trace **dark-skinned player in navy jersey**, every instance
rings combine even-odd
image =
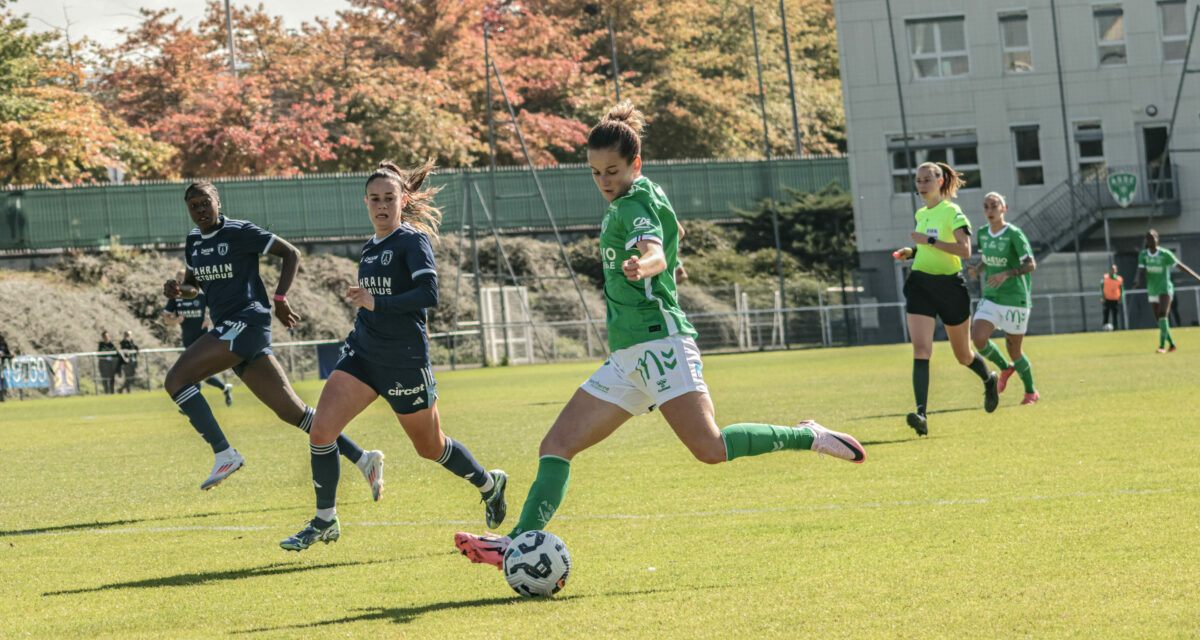
[[[207,306],[203,291],[199,289],[195,298],[189,300],[182,298],[169,298],[163,310],[163,320],[166,325],[180,325],[184,349],[188,347],[211,328],[207,315]],[[233,400],[232,393],[233,385],[224,383],[219,377],[214,375],[207,378],[203,382],[223,391],[226,406],[232,406]],[[181,270],[176,273],[175,279],[181,282],[185,280],[186,272]]]
[[[296,395],[271,349],[271,303],[259,274],[259,256],[269,254],[283,259],[274,299],[275,316],[290,330],[300,319],[285,298],[299,268],[300,252],[285,240],[246,221],[228,219],[221,214],[218,191],[212,183],[200,182],[188,186],[184,197],[192,220],[196,225],[185,241],[186,272],[183,282],[174,279],[164,282],[164,294],[169,298],[193,299],[203,289],[214,328],[189,345],[167,374],[164,388],[213,450],[216,459],[210,474],[201,485],[202,490],[211,489],[244,465],[246,459],[229,444],[196,384],[231,367],[247,387],[284,422],[309,432],[315,412]],[[340,453],[355,462],[371,486],[373,499],[378,500],[382,490],[382,452],[363,450],[346,437],[339,438]]]
[[[336,504],[339,469],[339,436],[347,424],[380,396],[386,400],[421,458],[433,460],[478,488],[485,506],[485,520],[491,528],[504,521],[507,506],[504,495],[507,476],[502,470],[485,471],[465,446],[443,434],[438,410],[436,384],[430,363],[425,309],[436,306],[438,299],[437,271],[430,240],[436,236],[442,213],[431,201],[439,189],[421,188],[433,167],[432,160],[415,169],[406,172],[386,161],[367,178],[365,203],[374,234],[363,246],[356,285],[349,286],[345,296],[357,307],[355,326],[344,343],[338,364],[324,385],[310,435],[313,482],[316,494],[316,515],[300,532],[280,542],[282,549],[300,551],[317,542],[331,543],[341,536]]]

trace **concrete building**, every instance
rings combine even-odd
[[[1136,261],[1151,214],[1163,241],[1191,266],[1200,266],[1200,153],[1182,151],[1200,148],[1200,75],[1189,74],[1179,91],[1193,17],[1200,0],[834,0],[857,235],[865,295],[884,301],[901,300],[902,267],[889,255],[894,249],[911,244],[914,210],[924,205],[913,189],[910,169],[927,160],[945,161],[966,175],[967,186],[956,199],[977,229],[985,224],[981,203],[986,192],[997,191],[1008,197],[1008,219],[1026,230],[1039,255],[1034,292],[1097,291],[1108,260],[1108,247],[1130,285],[1136,272]],[[1133,173],[1139,181],[1133,204],[1123,209],[1108,191],[1108,175]],[[1099,301],[1094,312],[1075,303],[1073,330],[1099,327]],[[1178,92],[1182,94],[1166,164],[1161,161]],[[1182,299],[1187,324],[1196,320],[1196,304]],[[1193,68],[1200,67],[1199,41],[1190,53]],[[1150,315],[1130,304],[1130,316]]]

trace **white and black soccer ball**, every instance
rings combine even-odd
[[[564,542],[552,533],[539,530],[525,531],[513,539],[504,555],[503,570],[507,582],[518,594],[528,597],[550,596],[560,591],[567,581],[571,567],[571,557]]]
[[[1105,323],[1103,326],[1103,330],[1106,331],[1113,331],[1114,327],[1111,323]]]

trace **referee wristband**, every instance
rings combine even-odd
[[[276,301],[286,301],[286,295],[277,293],[273,295],[273,299]]]

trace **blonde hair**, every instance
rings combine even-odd
[[[1001,194],[997,192],[993,191],[985,195],[984,200],[985,201],[989,198],[995,198],[999,201],[1002,208],[1006,208],[1007,206],[1005,197]]]
[[[608,111],[598,124],[593,127],[589,133],[587,145],[591,149],[606,149],[615,147],[622,158],[630,162],[641,155],[641,136],[646,124],[645,115],[628,100],[623,100]]]
[[[962,178],[962,174],[955,171],[946,163],[936,162],[926,162],[918,166],[917,171],[923,168],[930,168],[938,178],[943,179],[939,191],[944,198],[951,198],[956,197],[958,189],[963,187],[965,183]]]
[[[391,161],[380,162],[379,166],[368,178],[366,182],[367,187],[377,179],[391,180],[400,185],[407,199],[401,213],[401,222],[407,222],[425,234],[431,239],[438,238],[438,227],[442,220],[441,209],[432,203],[433,198],[443,187],[421,187],[434,168],[434,161],[430,157],[423,165],[407,171],[402,170]]]

